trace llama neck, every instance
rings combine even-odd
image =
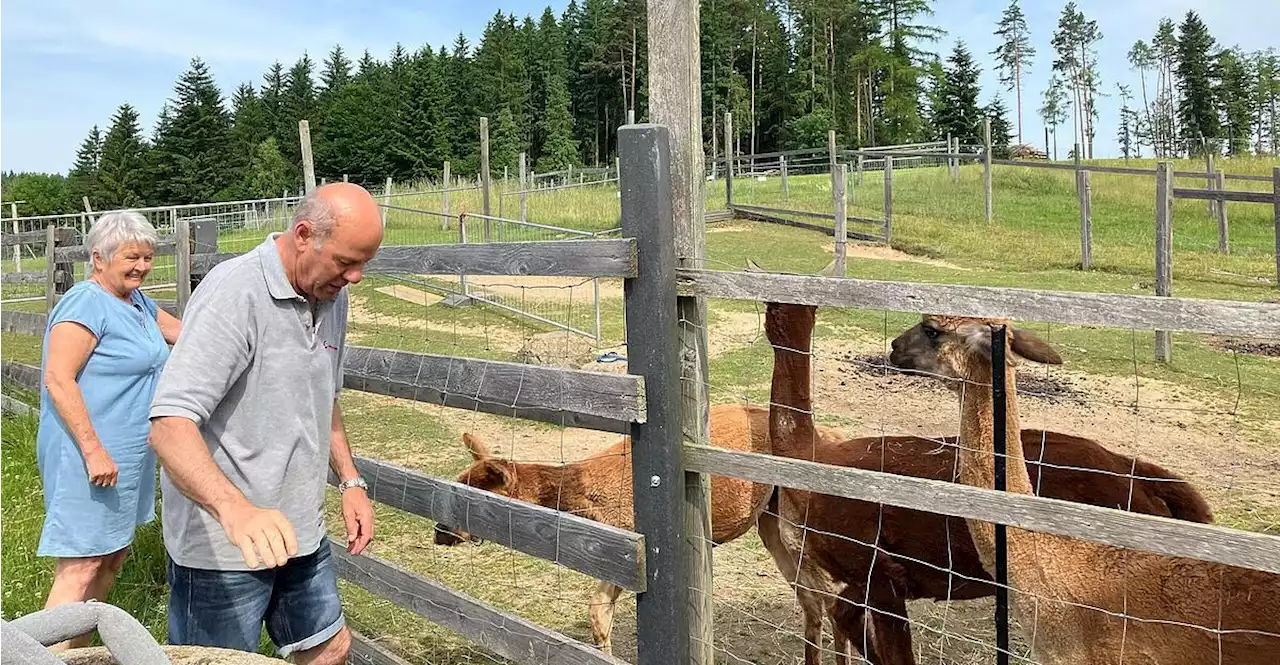
[[[780,314],[771,324],[770,341],[774,348],[774,367],[771,384],[770,431],[771,446],[775,455],[813,460],[815,453],[816,433],[812,417],[811,370],[811,349],[813,320],[811,311],[807,313],[799,306],[779,306]]]
[[[962,389],[961,415],[962,419],[958,456],[960,480],[967,485],[994,490],[994,440],[993,403],[991,391],[991,370],[988,365],[984,371],[980,371],[969,377]],[[1006,448],[1006,490],[1011,493],[1034,494],[1022,450],[1019,416],[1016,395],[1014,367],[1006,367],[1006,410],[1005,436]],[[968,524],[984,566],[990,570],[994,568],[995,537],[994,524],[979,520],[968,520]],[[1009,537],[1012,542],[1014,535],[1011,531]]]
[[[516,483],[516,498],[531,503],[558,510],[569,512],[576,512],[581,510],[578,493],[572,491],[575,468],[571,465],[562,465],[519,463],[512,463],[513,471],[517,474]]]

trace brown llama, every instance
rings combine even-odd
[[[1112,664],[1259,665],[1280,662],[1280,575],[1188,558],[1162,555],[1011,527],[1006,529],[1011,606],[1038,663],[1106,665]],[[961,400],[959,475],[963,484],[993,489],[992,325],[1006,325],[1006,429],[1011,439],[1020,431],[1016,388],[1016,356],[1041,363],[1060,364],[1059,353],[1037,337],[1002,320],[925,315],[922,321],[894,339],[890,361],[896,366],[943,378]],[[980,520],[967,520],[969,531],[985,569],[992,571],[995,555],[994,525]],[[1009,448],[1007,490],[1015,494],[1035,493],[1019,446]]]
[[[528,502],[567,512],[624,529],[634,530],[633,493],[629,436],[580,461],[567,464],[522,463],[493,456],[481,440],[467,432],[463,438],[475,461],[456,476],[458,482]],[[751,529],[772,492],[772,486],[729,477],[712,475],[710,484],[712,542],[717,545],[734,540]],[[729,449],[764,453],[770,450],[767,408],[734,404],[711,405],[709,412],[710,444]],[[590,599],[589,612],[594,642],[605,652],[611,653],[612,610],[623,588],[601,580]],[[436,525],[435,543],[442,545],[455,545],[471,537],[464,532],[446,525]]]
[[[906,602],[913,599],[964,600],[993,595],[994,588],[962,519],[886,505],[778,487],[757,528],[784,577],[797,584],[795,591],[804,615],[805,665],[820,663],[822,616],[831,614],[837,663],[846,663],[850,638],[867,659],[879,665],[914,663]],[[774,455],[945,481],[956,481],[956,437],[929,438],[912,436],[866,437],[840,441],[813,434],[810,351],[816,306],[767,303],[765,332],[774,349],[774,368],[771,391]],[[1155,464],[1114,453],[1092,440],[1029,428],[1019,433],[1033,485],[1044,496],[1200,522],[1213,521],[1208,504],[1193,487]],[[862,629],[868,618],[873,629]]]

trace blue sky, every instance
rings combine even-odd
[[[276,59],[288,66],[307,50],[317,62],[337,43],[356,56],[367,48],[381,59],[399,41],[411,47],[449,43],[460,30],[474,43],[497,9],[537,17],[548,3],[559,16],[568,1],[494,0],[383,0],[367,4],[332,0],[116,0],[7,0],[0,9],[0,169],[64,172],[72,164],[76,148],[95,122],[105,130],[114,111],[124,101],[135,105],[148,135],[163,102],[172,95],[173,84],[196,54],[209,63],[226,96],[240,82],[260,84],[263,71]],[[1179,20],[1189,8],[1198,12],[1220,43],[1253,50],[1280,45],[1280,2],[1260,0],[1078,0],[1077,5],[1098,24],[1104,36],[1098,47],[1104,90],[1113,96],[1101,100],[1095,154],[1100,157],[1116,155],[1117,81],[1138,89],[1136,72],[1130,71],[1124,55],[1137,38],[1149,39],[1162,15]],[[932,22],[948,32],[933,49],[945,54],[960,37],[982,62],[983,103],[999,91],[1012,107],[1012,92],[1000,91],[987,55],[996,45],[992,31],[1007,0],[935,0]],[[1038,55],[1024,86],[1024,139],[1040,143],[1044,132],[1034,112],[1049,73],[1052,56],[1048,41],[1065,1],[1022,0]],[[1070,143],[1070,128],[1060,134],[1059,150]]]

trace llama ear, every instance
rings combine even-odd
[[[483,461],[481,473],[484,478],[490,482],[485,485],[491,488],[506,488],[512,483],[512,475],[506,463],[502,460],[490,458]]]
[[[491,456],[490,451],[481,439],[470,433],[463,433],[463,439],[464,443],[475,460],[480,460]]]
[[[1009,328],[1012,335],[1012,350],[1020,356],[1029,360],[1046,364],[1063,364],[1063,360],[1059,353],[1047,343],[1032,333],[1024,330]]]

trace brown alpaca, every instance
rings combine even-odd
[[[837,661],[845,664],[849,638],[861,634],[867,608],[873,628],[869,639],[857,639],[859,651],[877,665],[914,663],[905,602],[912,599],[963,600],[993,595],[993,588],[963,520],[908,509],[779,487],[759,523],[759,533],[787,581],[800,580],[795,590],[804,614],[807,665],[819,663],[822,615],[831,613]],[[956,480],[956,437],[933,439],[912,436],[864,437],[841,442],[821,435],[813,446],[810,353],[816,307],[768,302],[764,327],[775,354],[771,400],[776,412],[772,419],[780,437],[774,439],[775,454],[917,477],[951,481]],[[1033,483],[1044,496],[1202,522],[1213,521],[1209,506],[1193,487],[1154,464],[1119,455],[1088,439],[1038,430],[1023,430],[1020,434]],[[795,544],[803,537],[805,559],[797,564],[800,549]],[[1130,482],[1130,476],[1170,480]]]
[[[521,463],[492,456],[483,442],[470,434],[463,435],[475,461],[456,477],[459,482],[524,501],[568,512],[628,530],[634,529],[633,493],[629,436],[579,462],[560,465]],[[754,525],[772,491],[772,487],[734,478],[712,475],[711,480],[711,522],[713,543],[718,545],[738,538]],[[710,444],[730,449],[763,453],[770,450],[767,408],[723,403],[709,408]],[[606,652],[611,652],[611,633],[614,604],[623,590],[618,586],[601,581],[592,595],[589,612],[595,643]],[[459,530],[437,524],[435,542],[442,545],[454,545],[470,537]]]
[[[1276,663],[1280,655],[1280,576],[1188,558],[1160,555],[1015,528],[1007,528],[1007,554],[1012,608],[1038,663],[1096,665],[1119,664],[1256,665]],[[960,395],[962,417],[958,474],[964,484],[992,489],[993,473],[991,325],[1008,323],[1002,320],[929,316],[893,341],[892,364],[941,377]],[[1028,332],[1007,327],[1006,405],[1008,437],[1015,438],[1019,430],[1014,354],[1038,362],[1058,364],[1062,358],[1047,344]],[[995,555],[994,525],[978,520],[967,520],[971,537],[988,573],[993,568]],[[1034,494],[1019,446],[1009,448],[1007,483],[1008,492]]]

